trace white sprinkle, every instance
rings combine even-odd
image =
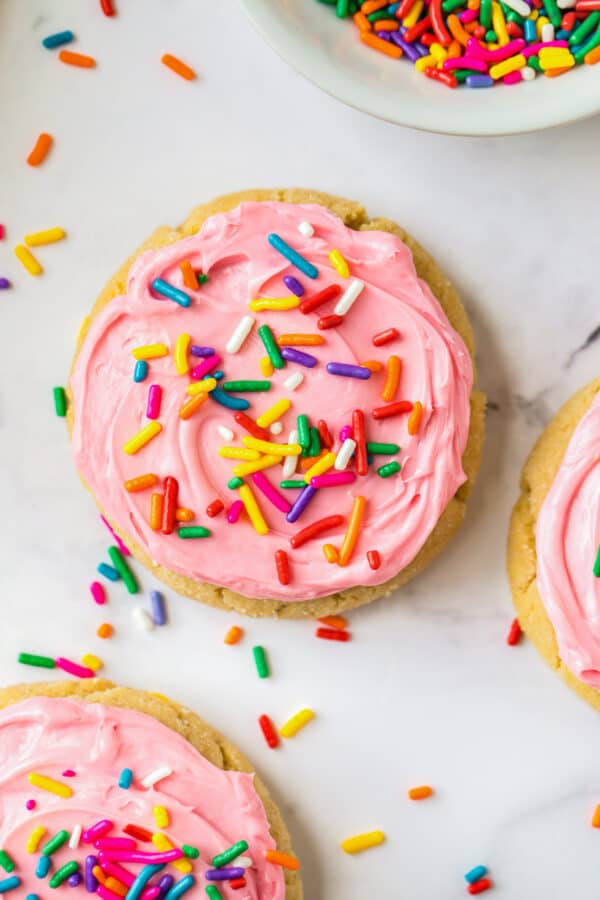
[[[241,856],[235,859],[235,865],[246,869],[251,867],[254,865],[253,860],[249,857],[245,856]]]
[[[542,26],[541,33],[541,42],[549,42],[555,40],[555,32],[553,23],[548,22]]]
[[[291,391],[294,390],[301,385],[304,379],[303,373],[299,372],[295,372],[287,378],[284,382],[284,386],[286,389]]]
[[[350,461],[356,447],[356,442],[351,438],[346,438],[339,451],[338,452],[334,465],[334,469],[340,471],[345,470]]]
[[[80,824],[76,824],[73,828],[71,834],[68,845],[70,849],[78,849],[82,832],[82,827]]]
[[[557,0],[557,4],[560,9],[567,9],[575,7],[577,0]]]
[[[343,316],[348,312],[364,288],[364,282],[359,279],[353,279],[339,300],[334,309],[335,314]]]
[[[306,221],[301,221],[298,226],[298,230],[303,236],[308,237],[312,237],[314,234],[314,228],[310,223]]]
[[[531,14],[531,10],[527,3],[523,0],[505,0],[506,6],[507,6],[519,15],[526,18]]]
[[[230,429],[222,425],[218,425],[217,430],[220,436],[226,441],[230,441],[234,439],[234,432]]]
[[[132,618],[135,624],[140,630],[151,631],[154,627],[154,623],[150,614],[141,606],[133,607],[132,614]]]
[[[298,461],[298,456],[294,455],[284,457],[284,460],[282,470],[282,475],[284,479],[289,479],[295,474]],[[295,429],[291,429],[289,436],[288,443],[297,443],[298,437],[298,431]]]
[[[170,767],[165,765],[158,768],[143,778],[141,783],[143,787],[150,788],[160,780],[165,778],[171,775],[173,771]]]
[[[536,76],[536,72],[533,68],[529,66],[524,66],[521,70],[522,79],[526,81],[530,81],[534,80]]]
[[[270,432],[274,435],[278,435],[282,433],[283,429],[283,425],[279,420],[270,425]]]
[[[246,315],[241,320],[235,329],[226,345],[226,351],[233,354],[238,353],[253,327],[255,320],[252,316]]]

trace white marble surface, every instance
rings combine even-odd
[[[508,649],[503,641],[513,613],[504,570],[505,533],[523,459],[543,424],[562,401],[598,372],[598,342],[582,349],[600,321],[597,293],[600,119],[545,134],[490,141],[441,138],[394,128],[342,107],[285,67],[251,30],[233,0],[117,0],[119,18],[105,20],[94,0],[2,0],[0,7],[0,218],[9,231],[0,248],[0,274],[12,278],[15,288],[0,295],[0,496],[2,500],[0,682],[9,683],[37,675],[16,665],[17,650],[76,656],[87,649],[100,653],[115,681],[166,692],[197,709],[240,744],[264,773],[287,818],[303,867],[307,900],[361,900],[365,897],[451,900],[465,895],[463,871],[482,861],[491,867],[498,898],[595,900],[600,889],[600,834],[589,827],[590,813],[600,800],[599,719],[548,671],[530,646]],[[109,541],[74,473],[64,426],[52,413],[51,386],[66,381],[77,327],[107,276],[158,222],[176,223],[198,201],[245,186],[308,185],[358,198],[373,212],[396,218],[427,244],[462,291],[475,325],[481,381],[491,400],[483,465],[466,524],[442,558],[398,596],[352,614],[353,643],[340,646],[314,640],[312,624],[248,621],[243,645],[224,648],[221,636],[237,618],[169,594],[170,626],[149,634],[136,631],[130,617],[132,601],[119,587],[110,588],[110,604],[103,613],[91,604],[87,587]],[[68,241],[40,251],[47,272],[35,281],[21,271],[10,250],[25,232],[59,224],[69,231]],[[256,716],[265,710],[279,722],[302,704],[316,709],[317,721],[277,753],[267,750],[257,729]],[[76,49],[96,55],[100,66],[92,73],[63,66],[39,46],[43,35],[68,26],[79,36]],[[337,848],[340,838],[375,827],[387,831],[388,845],[359,857],[349,858]],[[195,64],[201,77],[194,85],[179,80],[158,63],[165,49]],[[44,167],[33,171],[23,162],[40,130],[55,134],[55,146]],[[254,642],[267,646],[274,676],[264,683],[255,678],[250,650]],[[437,797],[419,805],[405,799],[408,785],[433,783]],[[104,617],[117,626],[113,641],[99,642],[94,631]],[[145,589],[154,582],[141,572]]]

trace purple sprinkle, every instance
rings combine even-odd
[[[5,289],[10,288],[11,285],[10,280],[4,277],[0,277],[0,289]]]
[[[339,435],[339,439],[342,444],[346,439],[353,437],[352,436],[352,427],[350,424],[346,424],[341,428]]]
[[[164,597],[160,591],[151,591],[150,595],[154,624],[161,626],[167,624],[167,618]]]
[[[86,891],[90,893],[95,893],[98,886],[98,882],[92,871],[98,863],[97,855],[88,855],[85,860],[85,883]]]
[[[214,348],[204,346],[192,345],[190,349],[191,355],[199,357],[207,357],[211,356],[215,354]]]
[[[28,799],[26,802],[26,809],[30,811],[36,808],[36,801],[33,799]]]
[[[303,286],[295,277],[290,275],[287,275],[282,278],[285,284],[291,292],[300,297],[304,295],[305,290]]]
[[[392,32],[390,36],[392,42],[401,48],[403,52],[411,62],[416,62],[420,57],[418,50],[412,45],[402,38],[399,32]]]
[[[377,36],[378,37],[388,42],[392,41],[391,40],[390,33],[381,30],[376,32]]]
[[[82,881],[82,877],[79,872],[75,872],[68,878],[67,882],[70,887],[78,887]]]
[[[490,75],[484,74],[473,74],[467,76],[465,81],[468,88],[486,88],[494,85],[494,80]]]
[[[317,365],[318,359],[312,355],[295,349],[290,347],[282,347],[280,351],[283,358],[288,361],[295,362],[308,368],[312,368]]]
[[[76,772],[71,769],[67,769],[62,772],[62,776],[65,777],[74,777],[76,776]]]
[[[370,378],[372,373],[369,369],[365,367],[341,363],[335,362],[327,363],[327,370],[330,374],[361,379],[366,380]]]
[[[210,869],[205,872],[205,878],[209,881],[225,881],[243,877],[245,874],[245,869],[242,867],[225,867],[218,869]]]
[[[302,489],[292,507],[286,516],[286,521],[293,523],[297,521],[297,520],[308,505],[318,490],[310,485],[308,485]]]
[[[231,524],[235,524],[238,520],[243,508],[243,502],[240,500],[235,500],[232,504],[227,512],[227,521]]]
[[[162,900],[162,899],[170,889],[174,883],[175,880],[173,876],[169,874],[166,874],[161,877],[157,884],[160,890],[157,900]]]

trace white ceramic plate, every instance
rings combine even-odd
[[[312,0],[241,0],[247,13],[256,28],[277,53],[298,71],[337,99],[387,121],[433,132],[478,136],[490,136],[532,131],[571,122],[600,112],[600,66],[581,66],[575,71],[553,80],[539,75],[533,82],[476,90],[465,88],[450,90],[427,79],[405,60],[392,60],[361,44],[352,21],[339,21],[332,7]]]

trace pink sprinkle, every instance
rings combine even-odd
[[[26,802],[26,809],[31,811],[32,810],[36,808],[36,801],[33,799],[28,799]]]
[[[269,481],[263,472],[258,472],[252,473],[251,478],[254,483],[259,489],[275,507],[284,513],[290,512],[291,505]]]
[[[243,507],[243,502],[240,500],[235,500],[232,504],[227,512],[227,521],[232,524],[235,524],[238,520],[242,511]]]
[[[117,837],[101,837],[94,841],[94,845],[97,849],[106,850],[114,849],[133,850],[136,846],[136,842],[133,838]]]
[[[327,473],[317,476],[311,478],[310,482],[311,486],[316,488],[323,487],[331,487],[344,484],[348,484],[354,482],[356,478],[355,472],[349,471],[341,471],[337,472]]]
[[[82,678],[91,678],[95,676],[94,671],[88,667],[82,666],[74,662],[62,657],[57,657],[55,661],[56,666],[69,674]]]
[[[101,520],[105,525],[113,537],[122,554],[126,556],[130,556],[131,554],[129,550],[104,516],[100,515]]]
[[[521,52],[525,46],[526,42],[522,39],[516,39],[503,46],[493,50],[489,50],[474,38],[470,38],[467,43],[466,55],[471,56],[476,56],[489,62],[498,62],[506,59]]]
[[[160,385],[156,384],[152,384],[149,388],[148,394],[146,414],[147,418],[154,420],[159,417],[160,413],[162,394],[162,389]]]
[[[108,875],[110,875],[119,880],[128,886],[131,886],[135,880],[135,875],[117,863],[112,862],[108,860],[103,860],[100,864],[103,871]]]
[[[96,604],[100,605],[104,605],[106,602],[106,596],[104,588],[102,584],[96,581],[95,581],[90,584],[90,591],[94,600]]]
[[[92,843],[107,834],[113,827],[113,821],[106,819],[102,819],[89,828],[83,831],[82,836],[83,843]]]
[[[2,240],[5,236],[5,226],[1,224],[0,225],[0,240]]]
[[[100,900],[122,900],[122,898],[114,892],[107,888],[103,885],[99,883],[96,889],[96,895],[102,899]]]
[[[513,85],[521,82],[522,78],[521,72],[518,70],[507,74],[507,75],[502,78],[502,83],[509,85]]]
[[[537,55],[541,49],[546,48],[555,47],[568,48],[569,46],[568,41],[558,40],[546,42],[540,42],[528,45],[526,48],[522,50],[522,55],[527,58],[533,55]]]
[[[76,772],[71,769],[67,769],[62,772],[62,776],[65,777],[74,777],[76,776]]]
[[[449,71],[456,69],[469,69],[483,73],[487,73],[488,69],[488,64],[485,60],[472,56],[467,56],[463,57],[455,57],[444,60],[443,66],[444,70]]]
[[[347,438],[352,438],[352,429],[351,425],[347,424],[341,428],[339,435],[339,439],[342,444]]]
[[[171,862],[182,858],[184,854],[178,847],[167,851],[154,853],[147,853],[142,851],[132,850],[110,850],[106,851],[102,850],[98,850],[98,859],[100,863],[104,860],[123,862],[150,864],[155,864]]]
[[[192,378],[198,380],[202,378],[218,365],[221,361],[221,358],[217,353],[208,357],[192,369],[191,374],[190,372]]]
[[[159,896],[161,892],[161,888],[157,885],[153,885],[142,892],[141,896],[141,900],[154,900]]]
[[[467,9],[459,14],[459,19],[461,23],[466,24],[473,21],[478,18],[479,14],[479,10],[471,9]]]

